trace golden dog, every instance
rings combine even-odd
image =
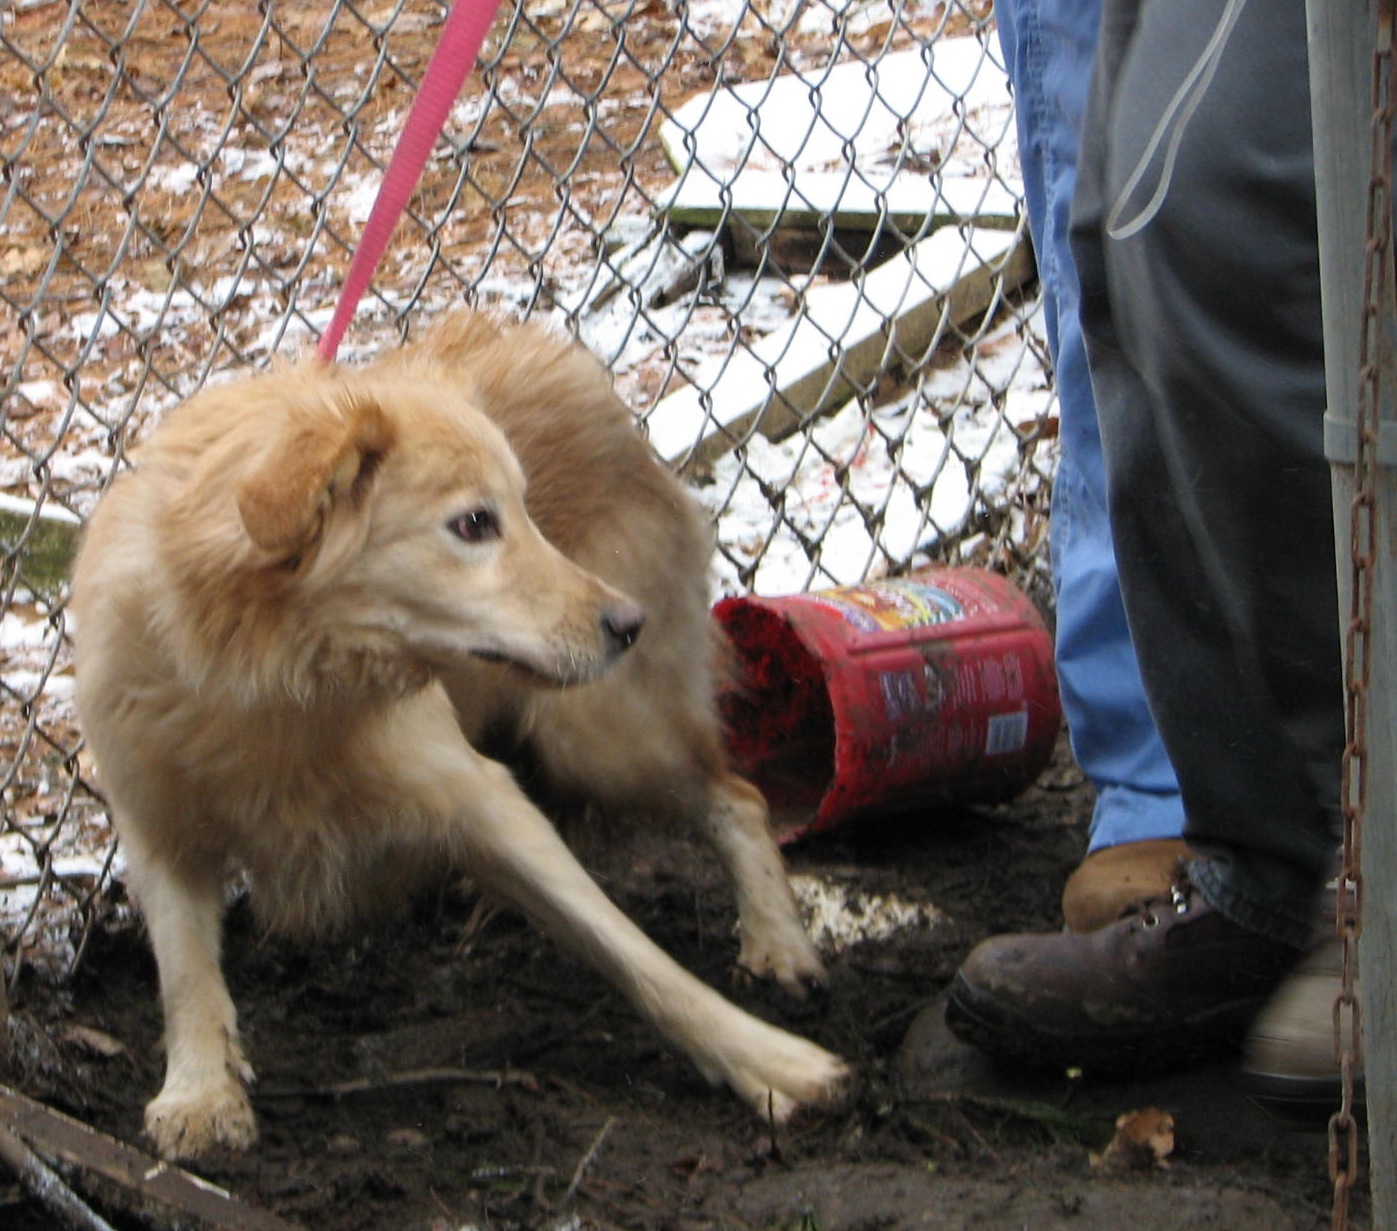
[[[607,899],[504,767],[477,750],[487,735],[526,743],[552,791],[630,811],[688,814],[701,822],[736,884],[743,967],[797,990],[823,973],[800,923],[760,793],[727,770],[714,700],[704,521],[687,491],[652,455],[599,365],[580,348],[533,327],[506,328],[463,312],[417,343],[358,371],[312,362],[205,391],[170,414],[92,515],[74,581],[79,713],[106,790],[159,967],[168,1054],[164,1087],[146,1110],[146,1128],[165,1157],[191,1157],[216,1146],[247,1147],[257,1134],[233,1006],[220,969],[221,922],[229,878],[245,872],[258,916],[270,928],[304,933],[337,927],[359,911],[400,901],[409,886],[449,864],[528,914],[544,931],[602,971],[713,1082],[726,1082],[762,1116],[837,1100],[849,1074],[840,1058],[746,1014],[677,966]]]

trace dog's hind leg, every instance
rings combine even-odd
[[[725,770],[711,778],[707,813],[703,818],[703,831],[726,867],[735,890],[741,938],[738,966],[756,977],[773,979],[790,992],[802,995],[808,985],[823,983],[826,974],[822,962],[802,923],[797,906],[771,826],[767,803],[756,786]]]
[[[801,1105],[824,1106],[842,1098],[851,1075],[843,1061],[814,1044],[761,1021],[739,1009],[683,969],[653,943],[605,895],[577,861],[547,819],[526,798],[503,767],[476,756],[469,777],[453,783],[458,799],[471,801],[470,810],[450,826],[445,839],[482,888],[512,901],[558,942],[587,960],[615,985],[666,1039],[683,1050],[710,1080],[729,1084],[759,1115],[784,1120]]]
[[[145,1128],[161,1155],[169,1159],[192,1158],[218,1146],[244,1149],[256,1139],[256,1121],[245,1090],[253,1075],[239,1044],[234,1007],[219,965],[224,892],[220,876],[189,878],[158,862],[143,860],[136,890],[158,964],[165,1023],[166,1075],[162,1090],[145,1111]]]

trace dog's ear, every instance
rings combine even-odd
[[[348,394],[311,420],[301,419],[284,434],[259,469],[240,484],[237,497],[239,513],[247,533],[257,546],[281,557],[300,555],[318,536],[327,511],[339,500],[359,501],[367,493],[375,471],[392,445],[392,429],[378,401],[371,397]]]

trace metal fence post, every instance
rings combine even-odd
[[[1376,448],[1376,535],[1370,551],[1354,550],[1352,501],[1360,477],[1355,466],[1362,381],[1359,362],[1362,334],[1373,136],[1372,93],[1361,85],[1373,79],[1379,0],[1308,0],[1321,267],[1327,373],[1326,451],[1332,462],[1341,617],[1347,626],[1359,568],[1366,554],[1372,583],[1368,637],[1371,659],[1367,678],[1361,858],[1362,903],[1360,956],[1373,1226],[1384,1231],[1397,1226],[1397,1006],[1394,1002],[1393,958],[1397,927],[1397,898],[1391,873],[1397,866],[1397,831],[1394,827],[1393,733],[1397,728],[1397,573],[1394,569],[1393,511],[1397,509],[1397,438],[1393,399],[1397,386],[1390,344],[1376,349],[1382,398],[1379,429],[1369,447]],[[1390,293],[1383,310],[1382,331],[1391,336]],[[1380,194],[1390,215],[1390,184]],[[1346,636],[1346,653],[1356,643]]]

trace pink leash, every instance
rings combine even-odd
[[[321,338],[316,353],[323,362],[332,362],[353,315],[382,258],[399,217],[407,205],[465,79],[473,67],[501,0],[458,0],[452,6],[373,205],[329,325]]]

